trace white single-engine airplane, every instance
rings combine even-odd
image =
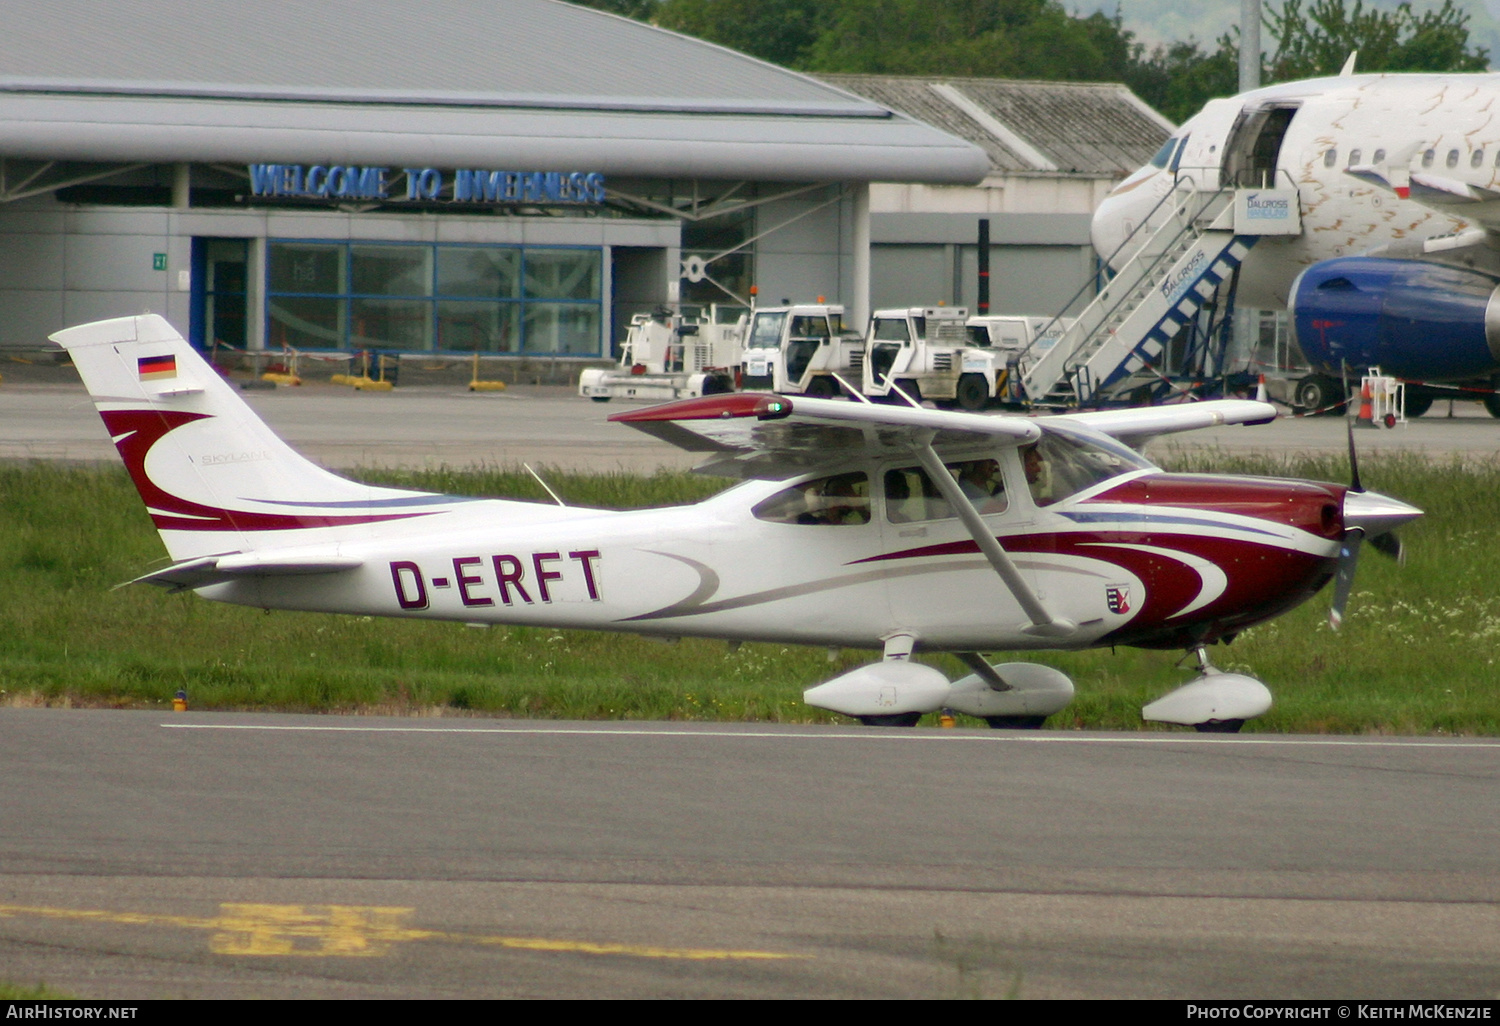
[[[1295,189],[1303,230],[1295,236],[1260,238],[1242,264],[1236,299],[1243,306],[1291,310],[1298,342],[1309,362],[1323,373],[1304,380],[1298,404],[1319,408],[1343,391],[1338,380],[1346,366],[1356,374],[1371,366],[1418,382],[1469,383],[1484,393],[1500,386],[1500,74],[1349,74],[1285,83],[1210,102],[1177,130],[1151,162],[1123,180],[1096,210],[1091,231],[1100,255],[1114,254],[1133,229],[1150,218],[1163,196],[1190,181],[1198,188]],[[1443,391],[1408,387],[1407,412],[1417,416]],[[1500,417],[1499,393],[1485,398],[1491,413]]]
[[[1347,597],[1362,536],[1393,549],[1392,529],[1421,511],[1357,487],[1293,481],[1163,473],[1122,443],[1164,433],[1275,417],[1269,404],[1237,400],[1031,419],[750,393],[713,396],[624,412],[611,418],[707,456],[702,470],[741,478],[741,483],[695,506],[619,512],[406,491],[354,483],[311,464],[283,443],[163,318],[149,315],[85,324],[52,335],[73,358],[174,562],[137,580],[255,607],[879,649],[885,658],[806,691],[808,702],[879,725],[913,725],[921,714],[947,707],[1005,726],[1035,725],[1070,702],[1074,686],[1061,672],[1032,663],[989,664],[979,652],[1131,645],[1196,651],[1201,676],[1144,709],[1146,718],[1227,731],[1270,708],[1270,694],[1259,680],[1210,667],[1204,648],[1299,605],[1337,574],[1336,616]],[[954,651],[975,673],[955,683],[909,658],[914,651]]]

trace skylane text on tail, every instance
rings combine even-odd
[[[1264,403],[1235,400],[1033,419],[752,393],[719,395],[622,412],[611,419],[705,456],[700,471],[739,479],[733,487],[695,506],[620,512],[399,490],[355,483],[314,465],[282,442],[163,318],[149,315],[71,327],[52,336],[72,357],[174,562],[137,580],[254,607],[876,649],[884,658],[807,691],[809,702],[876,724],[905,724],[944,706],[1005,726],[1035,725],[1070,702],[1074,685],[1055,669],[1024,662],[992,664],[979,653],[1121,645],[1188,649],[1200,657],[1200,676],[1144,710],[1148,718],[1227,731],[1270,707],[1270,694],[1259,681],[1212,668],[1205,648],[1301,604],[1338,574],[1340,611],[1363,537],[1381,540],[1421,512],[1394,499],[1335,484],[1164,473],[1129,447],[1155,435],[1215,425],[1269,421],[1276,411]],[[923,650],[956,652],[975,672],[956,683],[910,657]]]

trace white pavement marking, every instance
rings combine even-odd
[[[1463,748],[1492,749],[1500,753],[1500,740],[1486,741],[1429,740],[1419,739],[1384,740],[1299,737],[1280,738],[1201,736],[1096,737],[1065,735],[1010,735],[956,734],[922,731],[907,734],[869,733],[790,733],[759,731],[713,731],[558,728],[351,726],[169,723],[158,724],[165,729],[187,729],[298,732],[561,735],[696,738],[711,737],[734,738],[857,741],[993,742],[1112,744],[1183,744],[1288,745],[1326,747]]]

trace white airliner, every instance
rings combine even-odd
[[[1213,670],[1203,649],[1304,602],[1335,577],[1335,620],[1349,595],[1361,540],[1393,553],[1392,529],[1420,511],[1354,486],[1164,473],[1122,443],[1164,433],[1275,417],[1268,403],[1234,400],[1034,419],[753,393],[714,395],[619,413],[611,419],[704,455],[704,470],[741,479],[738,485],[696,506],[621,512],[415,492],[359,484],[318,468],[283,444],[165,320],[153,315],[80,325],[52,336],[70,353],[173,561],[139,581],[254,607],[872,648],[885,658],[807,691],[808,702],[877,724],[914,724],[920,715],[947,706],[1000,726],[1034,725],[1069,703],[1074,686],[1054,668],[1019,662],[991,665],[980,652],[1130,645],[1195,651],[1203,675],[1142,710],[1151,719],[1230,731],[1271,706],[1268,689],[1250,676]],[[908,657],[919,650],[956,652],[974,672],[957,683]]]
[[[1175,132],[1150,163],[1125,179],[1097,209],[1092,239],[1100,254],[1111,255],[1167,192],[1193,182],[1199,189],[1295,189],[1303,223],[1300,235],[1260,238],[1243,262],[1236,301],[1243,306],[1291,310],[1298,341],[1309,362],[1331,377],[1373,366],[1414,381],[1459,383],[1481,390],[1492,413],[1500,417],[1500,401],[1488,393],[1500,370],[1500,198],[1500,74],[1348,74],[1282,84],[1210,102]],[[1407,405],[1420,413],[1435,392],[1412,388]]]

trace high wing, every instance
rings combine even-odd
[[[986,442],[993,446],[1020,446],[1040,439],[1043,422],[1031,417],[1000,416],[813,398],[789,398],[775,394],[739,393],[690,399],[614,415],[609,420],[629,425],[689,450],[713,454],[698,470],[735,476],[772,476],[832,462],[899,452],[916,457],[935,486],[959,517],[975,544],[1032,621],[1025,633],[1052,639],[1068,639],[1080,626],[1055,614],[1029,584],[945,466],[938,449]],[[1250,401],[1222,401],[1179,406],[1071,415],[1054,419],[1103,435],[1135,438],[1198,427],[1273,419],[1277,411],[1268,404]]]
[[[613,415],[608,419],[632,427],[689,451],[710,454],[699,472],[736,477],[780,477],[814,467],[888,453],[907,452],[929,443],[939,449],[982,443],[1017,446],[1037,440],[1042,433],[1034,420],[829,399],[784,396],[762,393],[732,393],[678,401]]]
[[[1158,435],[1223,425],[1267,423],[1278,415],[1272,404],[1250,400],[1228,400],[1061,415],[1045,418],[997,415],[754,393],[737,393],[677,401],[613,415],[609,420],[630,426],[690,451],[711,454],[699,470],[736,477],[772,477],[854,458],[912,450],[929,443],[937,451],[982,443],[1016,447],[1039,439],[1043,422],[1054,421],[1106,435],[1133,446]]]
[[[1270,403],[1254,400],[1214,400],[1201,402],[1059,415],[1052,419],[1087,428],[1110,436],[1134,448],[1159,435],[1234,424],[1255,425],[1268,423],[1278,416],[1277,408]]]

